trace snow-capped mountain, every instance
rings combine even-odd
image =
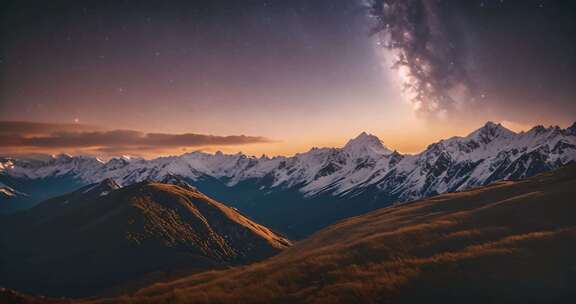
[[[6,185],[0,182],[0,197],[7,198],[11,198],[23,195],[25,196],[25,194],[21,193]]]
[[[260,180],[261,190],[296,189],[308,198],[325,192],[337,196],[358,195],[369,189],[393,195],[399,202],[445,192],[459,190],[500,180],[521,178],[552,169],[576,160],[576,124],[567,129],[537,126],[526,132],[516,133],[489,121],[484,126],[465,137],[454,137],[431,144],[424,152],[414,155],[406,155],[387,149],[376,136],[363,133],[351,140],[342,148],[314,148],[307,152],[290,157],[253,157],[240,154],[227,155],[219,152],[212,154],[197,152],[148,160],[127,157],[115,158],[105,162],[93,157],[60,155],[46,161],[35,161],[12,159],[5,159],[0,162],[0,172],[13,178],[39,179],[57,176],[71,176],[88,185],[109,178],[124,186],[148,179],[161,181],[169,176],[182,176],[193,182],[206,177],[215,178],[224,182],[230,187],[247,180]]]
[[[0,182],[0,214],[11,213],[24,208],[28,208],[34,203],[28,195],[17,190]]]

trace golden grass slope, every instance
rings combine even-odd
[[[378,210],[365,215],[344,220],[317,233],[274,257],[259,263],[227,270],[201,273],[171,282],[154,284],[131,295],[110,299],[88,300],[93,303],[303,303],[482,303],[572,302],[576,295],[576,166],[572,165],[522,181],[502,182],[464,192],[448,194]]]
[[[111,191],[105,195],[80,195],[73,201],[69,195],[47,201],[27,212],[0,220],[0,286],[32,294],[39,294],[54,297],[79,297],[110,295],[132,291],[160,280],[166,280],[208,270],[229,268],[234,265],[250,263],[269,257],[290,246],[290,241],[222,204],[197,191],[167,184],[144,182]]]

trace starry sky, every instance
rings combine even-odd
[[[491,119],[518,131],[537,124],[566,126],[576,121],[576,5],[573,1],[551,0],[344,0],[79,1],[5,1],[0,5],[0,153],[11,154],[36,152],[110,155],[133,154],[151,157],[197,150],[233,152],[243,151],[249,154],[290,155],[317,146],[340,146],[363,130],[379,136],[390,148],[409,153],[419,151],[436,139],[465,134]]]

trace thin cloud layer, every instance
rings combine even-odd
[[[22,122],[5,122],[0,122],[0,148],[16,151],[20,150],[49,151],[84,150],[101,151],[113,151],[117,153],[128,152],[132,153],[139,150],[152,151],[191,147],[226,146],[260,143],[268,143],[272,141],[264,137],[243,135],[221,136],[187,133],[177,134],[155,133],[148,133],[132,130],[89,131],[92,127],[81,125],[75,125]]]

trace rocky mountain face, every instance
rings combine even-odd
[[[272,255],[288,247],[291,243],[283,237],[196,190],[179,185],[158,183],[146,181],[120,188],[111,178],[98,183],[89,185],[71,193],[42,202],[30,210],[2,218],[0,225],[0,285],[36,294],[56,296],[84,296],[136,286],[144,282],[165,279],[183,273],[220,268],[256,261]]]
[[[34,201],[26,194],[16,190],[0,182],[0,214],[7,214],[12,213],[20,209],[28,208],[34,205]]]
[[[515,133],[498,124],[489,122],[466,137],[454,137],[432,144],[423,152],[413,155],[403,154],[389,149],[375,136],[364,133],[351,140],[342,148],[315,148],[291,157],[250,157],[242,154],[226,155],[221,153],[211,154],[195,152],[177,156],[147,160],[124,157],[103,162],[95,158],[60,155],[44,162],[13,159],[2,159],[0,180],[8,184],[26,184],[32,181],[49,181],[56,178],[67,179],[75,183],[86,184],[110,177],[121,185],[128,185],[145,180],[162,180],[171,176],[180,176],[188,183],[221,200],[234,201],[239,209],[260,221],[291,233],[300,224],[299,219],[284,222],[280,217],[290,214],[295,216],[308,208],[309,212],[321,212],[329,218],[309,220],[321,226],[304,228],[308,233],[336,219],[357,214],[390,204],[408,201],[447,192],[458,191],[500,180],[525,178],[576,161],[576,124],[566,129],[537,126],[526,132]],[[283,210],[281,214],[274,214],[269,205]],[[346,206],[360,201],[360,206]],[[334,205],[322,204],[329,201]],[[292,207],[278,205],[288,204]]]

